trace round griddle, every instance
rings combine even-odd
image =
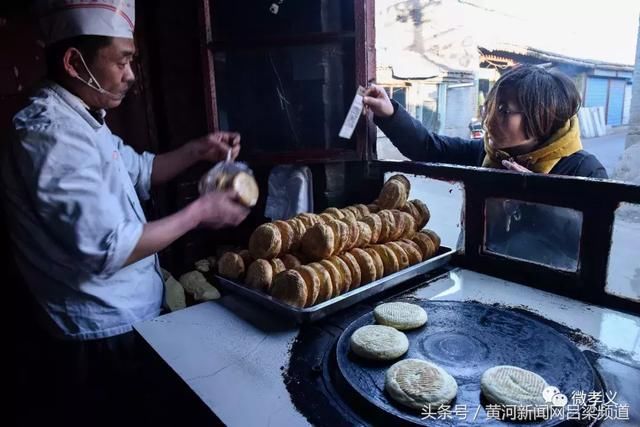
[[[341,375],[354,391],[378,412],[395,420],[420,425],[438,426],[485,425],[551,426],[560,424],[563,420],[553,419],[541,422],[511,423],[488,418],[484,407],[487,403],[480,393],[480,377],[486,369],[499,365],[512,365],[533,371],[540,375],[551,385],[555,385],[570,399],[573,392],[594,390],[595,380],[592,368],[585,356],[573,343],[550,327],[526,316],[510,311],[476,303],[436,301],[416,301],[428,312],[428,321],[425,326],[411,331],[405,331],[410,343],[408,352],[399,359],[387,362],[373,362],[359,357],[350,351],[350,338],[354,331],[362,326],[376,323],[371,312],[356,320],[345,329],[338,341],[336,349],[337,363]],[[458,386],[458,394],[450,406],[465,405],[469,414],[464,422],[456,418],[445,420],[423,419],[419,412],[395,403],[384,390],[385,373],[392,364],[405,358],[414,358],[432,361],[442,367],[456,379]],[[477,417],[473,419],[479,406]]]

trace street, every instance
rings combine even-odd
[[[607,170],[607,174],[611,177],[614,170],[617,165],[624,150],[625,142],[627,131],[626,127],[621,128],[615,128],[609,131],[609,134],[601,137],[591,138],[583,138],[582,141],[584,149],[597,157]]]

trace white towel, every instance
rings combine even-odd
[[[268,194],[266,203],[265,216],[273,220],[284,219],[288,219],[302,212],[313,212],[313,196],[312,175],[310,169],[305,166],[281,165],[273,168],[269,176],[268,183]]]

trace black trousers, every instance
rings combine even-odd
[[[28,426],[58,425],[67,426],[137,426],[214,426],[223,425],[213,412],[203,403],[157,354],[134,332],[103,339],[87,341],[62,341],[54,339],[37,329],[28,332],[23,328],[11,341],[16,358],[9,364],[15,385],[10,391],[13,422],[7,425]]]
[[[153,379],[149,370],[145,368],[145,358],[140,339],[132,331],[118,336],[88,341],[63,341],[48,337],[43,333],[31,342],[29,352],[23,355],[24,359],[19,361],[19,396],[16,415],[17,425],[39,425],[43,423],[55,425],[146,425],[149,420],[156,418],[154,413],[161,406],[154,404]]]

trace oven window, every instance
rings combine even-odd
[[[609,257],[607,283],[605,289],[607,293],[635,301],[640,302],[640,205],[627,203],[622,203],[620,207],[616,210],[613,230],[611,251]]]
[[[409,179],[411,186],[409,200],[418,199],[424,202],[430,211],[430,219],[424,228],[433,230],[440,236],[442,245],[451,248],[464,249],[463,217],[464,195],[464,185],[460,182],[450,182],[402,173]],[[385,173],[385,182],[391,176],[400,172]]]
[[[287,161],[346,160],[362,159],[366,153],[368,136],[374,128],[372,123],[360,118],[352,139],[343,139],[338,136],[359,84],[365,85],[374,69],[372,49],[367,50],[365,35],[373,31],[373,14],[360,14],[355,11],[365,10],[364,0],[350,1],[335,1],[207,0],[209,8],[204,16],[205,66],[208,87],[207,104],[210,108],[209,127],[234,130],[241,133],[243,147],[241,156],[244,160],[263,163],[282,163]]]
[[[491,253],[541,264],[554,268],[575,272],[578,268],[579,250],[582,225],[582,213],[571,209],[510,199],[491,198],[486,200],[485,207],[485,234],[484,251]]]
[[[214,60],[218,110],[221,128],[238,130],[242,136],[243,150],[254,154],[308,150],[353,149],[355,142],[337,137],[351,102],[355,80],[353,73],[348,71],[354,68],[352,42],[338,42],[307,46],[290,46],[215,52]]]

